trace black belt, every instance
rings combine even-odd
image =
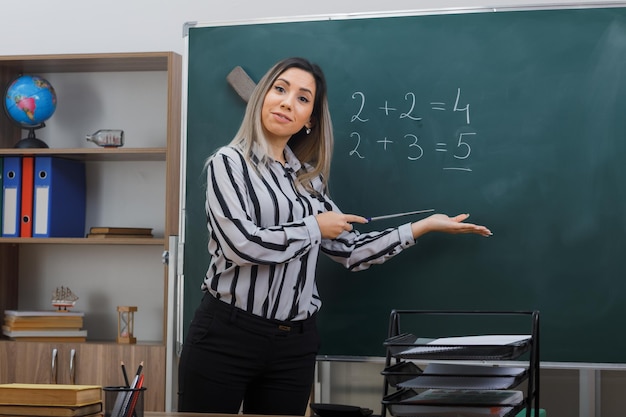
[[[203,306],[217,317],[225,321],[236,323],[241,326],[253,330],[270,333],[287,334],[292,334],[301,333],[316,327],[316,313],[308,318],[303,320],[285,321],[265,318],[248,312],[228,303],[220,301],[210,294],[205,294],[202,300]]]

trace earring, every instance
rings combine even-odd
[[[305,131],[308,136],[311,132],[311,129],[307,127]]]

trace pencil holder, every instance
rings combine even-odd
[[[104,417],[144,417],[144,397],[145,387],[137,388],[133,388],[121,386],[109,386],[103,388],[104,394]]]

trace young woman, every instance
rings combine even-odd
[[[208,159],[206,208],[209,237],[210,264],[202,288],[205,294],[190,326],[179,366],[179,411],[223,413],[238,413],[243,403],[243,413],[251,414],[304,415],[311,391],[319,339],[316,326],[316,314],[322,305],[315,282],[317,260],[320,250],[350,270],[358,271],[382,263],[415,244],[417,237],[429,232],[492,234],[486,227],[463,222],[469,215],[461,214],[454,217],[438,214],[396,228],[361,234],[353,229],[353,223],[366,223],[367,219],[358,215],[342,213],[330,198],[327,189],[333,145],[332,125],[327,102],[325,77],[318,66],[302,58],[289,58],[276,63],[260,81],[251,97],[240,129],[229,145],[220,149]]]

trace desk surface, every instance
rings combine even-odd
[[[201,416],[206,417],[233,417],[233,414],[217,414],[195,413],[186,413],[170,412],[172,413],[166,412],[145,412],[143,417],[197,417]],[[246,417],[267,417],[269,416],[264,416],[246,415]],[[283,417],[290,417],[288,416],[280,416]]]
[[[203,416],[207,416],[207,414],[191,413],[180,413],[174,412],[170,413],[162,412],[144,412],[144,417],[184,417]]]
[[[204,416],[208,416],[207,414],[191,413],[180,413],[174,412],[170,413],[162,412],[146,412],[148,411],[144,412],[144,417],[183,417]]]

